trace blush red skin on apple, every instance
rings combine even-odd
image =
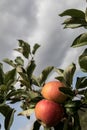
[[[59,123],[63,116],[63,109],[61,105],[52,101],[51,101],[44,99],[40,101],[36,104],[35,111],[35,115],[37,119],[38,120],[39,120],[45,124],[47,125],[45,126],[49,126],[49,127],[57,125]]]
[[[67,99],[67,95],[66,95],[59,90],[60,87],[65,87],[65,86],[62,82],[58,81],[51,81],[47,83],[43,86],[41,93],[44,98],[58,103],[62,103]]]

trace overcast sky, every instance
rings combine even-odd
[[[0,0],[0,61],[4,58],[8,57],[8,58],[12,59],[13,57],[17,56],[17,53],[16,53],[12,50],[17,47],[17,40],[20,39],[27,41],[29,44],[34,45],[34,43],[37,43],[41,45],[36,56],[37,68],[36,72],[37,74],[41,72],[46,66],[54,65],[54,66],[63,68],[70,64],[73,61],[77,62],[76,61],[79,54],[82,50],[81,48],[75,49],[70,48],[70,46],[76,36],[81,33],[82,29],[78,29],[74,30],[68,29],[64,30],[62,25],[60,24],[63,22],[63,18],[59,17],[58,15],[66,9],[73,8],[82,9],[84,12],[86,5],[86,4],[85,0],[66,0],[68,1],[62,0]],[[29,130],[29,125],[31,124],[27,125],[25,123],[25,126],[19,125],[17,127],[16,122],[17,124],[19,123],[15,121],[16,129],[18,130]],[[14,130],[14,126],[13,128],[10,130]],[[20,119],[20,123],[21,125],[21,121]],[[25,128],[26,125],[26,129]]]

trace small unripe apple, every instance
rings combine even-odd
[[[51,100],[58,103],[62,103],[67,99],[67,95],[66,95],[58,89],[61,87],[65,87],[65,86],[62,82],[58,81],[51,81],[47,83],[43,86],[41,93],[43,97],[49,100]]]
[[[35,115],[37,119],[38,120],[42,122],[44,124],[49,127],[57,125],[61,120],[63,116],[64,112],[63,111],[63,107],[61,106],[62,105],[49,100],[44,99],[40,101],[36,104],[35,111]]]

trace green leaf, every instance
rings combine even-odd
[[[78,24],[70,23],[72,24],[67,24],[63,27],[66,28],[73,28],[71,29],[77,28],[82,26],[82,24]]]
[[[60,76],[64,76],[63,75],[64,70],[63,69],[55,68],[54,69]]]
[[[40,87],[40,83],[38,79],[35,75],[32,75],[32,84],[33,84]]]
[[[68,16],[80,18],[84,18],[85,16],[84,12],[80,10],[76,9],[70,9],[66,10],[62,13],[58,15],[62,17],[63,16]]]
[[[39,129],[41,125],[37,120],[36,120],[33,125],[33,126],[32,130],[39,130]]]
[[[25,69],[20,65],[19,64],[16,68],[16,70],[19,74],[21,72],[22,73],[26,73]]]
[[[54,78],[56,79],[64,83],[65,83],[64,77],[63,76],[59,76]]]
[[[27,74],[23,72],[19,72],[20,78],[19,76],[19,80],[23,86],[26,86],[28,88],[32,87],[30,85],[30,81]]]
[[[4,83],[4,74],[3,69],[3,65],[4,64],[0,63],[0,85]]]
[[[85,77],[77,77],[76,86],[75,84],[76,88],[77,89],[83,88],[87,86],[87,78]]]
[[[9,88],[9,85],[13,85],[16,81],[16,69],[13,69],[5,73],[5,77],[4,82]]]
[[[20,78],[19,80],[23,80],[22,79],[28,82],[29,82],[29,80],[27,74],[23,72],[19,72]]]
[[[69,124],[71,117],[72,116],[68,116],[66,120],[64,121],[64,125],[63,130],[69,130],[70,128],[69,129]]]
[[[73,77],[76,69],[76,65],[73,63],[69,65],[64,71],[64,74],[63,72],[65,82],[68,87],[71,87],[73,81]]]
[[[54,68],[53,66],[49,66],[45,68],[42,72],[38,78],[40,84],[42,87],[45,82],[47,78],[51,72]]]
[[[19,80],[21,84],[20,86],[26,86],[26,88],[31,88],[30,82],[25,80]]]
[[[15,63],[11,60],[7,58],[6,58],[2,60],[4,61],[2,62],[4,62],[13,67],[16,67]]]
[[[21,101],[20,97],[16,96],[18,97],[15,97],[10,100],[10,104],[13,104]]]
[[[35,98],[31,98],[31,99],[30,103],[29,108],[32,108],[32,105],[34,109],[36,105],[40,100],[44,99],[43,98],[39,93],[38,96]]]
[[[69,101],[65,104],[64,108],[65,106],[66,112],[68,115],[72,115],[72,116],[76,114],[76,113],[79,109],[81,104],[81,101]]]
[[[81,101],[77,100],[79,101],[68,101],[65,105],[66,108],[74,108],[72,107],[76,108],[79,108],[81,104]]]
[[[87,23],[87,9],[86,7],[85,16],[85,20]]]
[[[30,90],[28,93],[29,96],[31,100],[37,98],[39,95],[40,94],[34,91]]]
[[[22,65],[24,65],[24,61],[21,57],[17,56],[19,57],[16,57],[15,61],[17,64],[18,65],[24,66]]]
[[[7,116],[8,112],[13,109],[8,105],[6,104],[3,105],[1,105],[0,108],[0,113],[4,115],[2,116]]]
[[[61,92],[62,90],[62,92],[70,97],[76,96],[75,95],[74,93],[70,88],[66,87],[60,87],[61,88],[59,88]]]
[[[27,95],[25,91],[26,90],[20,89],[16,89],[18,90],[13,90],[8,93],[6,97],[7,100],[12,99],[12,96],[14,98],[18,96],[21,98],[23,97],[27,97]]]
[[[5,118],[5,125],[4,123],[5,127],[5,130],[10,130],[10,128],[13,122],[15,110],[13,109],[11,109],[8,113]]]
[[[25,110],[19,113],[18,116],[22,116],[20,115],[28,117],[34,112],[34,109],[29,109]]]
[[[4,105],[6,101],[5,95],[4,92],[0,92],[0,106]]]
[[[56,72],[61,76],[55,77],[55,78],[59,80],[60,80],[60,81],[65,83],[67,87],[71,87],[73,81],[73,77],[76,69],[76,65],[73,63],[71,64],[64,70],[56,68]]]
[[[79,56],[79,60],[78,60],[80,67],[83,72],[87,72],[87,48],[86,48],[83,53]]]
[[[32,53],[33,54],[35,54],[37,50],[40,46],[40,45],[36,43],[33,48]]]
[[[78,114],[77,111],[74,115],[74,125],[73,130],[81,130],[80,119]]]
[[[23,54],[24,57],[28,59],[29,57],[30,52],[31,54],[30,49],[30,45],[26,42],[22,40],[18,40],[19,42],[19,47],[21,47],[17,49],[13,49]]]
[[[5,130],[10,130],[10,128],[13,122],[14,117],[14,113],[16,111],[13,109],[8,105],[4,104],[5,105],[0,106],[0,113],[3,114],[3,115],[5,118],[4,124],[5,128]]]
[[[87,33],[82,33],[84,34],[80,34],[73,42],[71,46],[72,47],[78,47],[82,46],[87,45]]]
[[[23,48],[21,46],[20,48],[14,49],[16,51],[22,54],[23,54]]]
[[[36,65],[34,60],[31,60],[28,65],[26,69],[27,74],[29,79],[31,79],[31,77],[33,73],[33,72],[35,69]]]
[[[84,100],[84,104],[85,102],[87,106],[87,88],[84,92],[84,97],[85,95]],[[87,107],[86,106],[86,108],[87,108]]]
[[[64,28],[73,28],[71,29],[75,28],[82,27],[86,28],[87,24],[87,23],[85,19],[85,13],[83,11],[76,9],[70,9],[66,10],[62,13],[60,14],[61,18],[63,16],[70,16],[70,18],[68,18],[62,23],[65,24]]]
[[[30,81],[27,74],[25,73],[27,72],[23,72],[23,69],[19,67],[18,66],[17,70],[19,74],[20,75],[19,80],[21,84],[22,85],[28,87],[26,88],[30,88],[31,87],[30,82]]]
[[[65,26],[64,28],[75,28],[82,27],[83,25],[83,27],[87,26],[87,21],[86,23],[85,19],[72,17],[70,18],[68,18],[62,23],[66,25]]]
[[[7,88],[7,86],[3,84],[1,85],[0,86],[0,90],[1,92],[5,92]]]

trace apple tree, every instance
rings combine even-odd
[[[82,76],[76,77],[75,74],[77,69],[77,65],[76,63],[72,63],[68,66],[64,70],[60,68],[56,68],[55,66],[48,66],[42,70],[42,72],[37,77],[34,73],[36,66],[35,56],[38,49],[39,49],[40,45],[36,43],[34,45],[32,49],[30,45],[30,44],[22,40],[18,40],[18,48],[17,48],[13,50],[19,52],[19,54],[14,60],[7,58],[3,59],[3,64],[1,61],[0,66],[0,112],[4,117],[4,126],[5,130],[10,130],[12,124],[14,119],[14,115],[16,111],[16,108],[12,108],[10,104],[14,104],[18,102],[21,102],[21,106],[20,106],[23,111],[18,114],[18,116],[22,115],[27,117],[27,119],[30,119],[31,114],[35,111],[35,108],[38,102],[42,101],[44,98],[42,94],[41,95],[41,91],[43,87],[46,83],[50,73],[52,72],[56,72],[58,76],[53,78],[54,79],[63,83],[66,87],[61,87],[59,88],[60,92],[61,92],[67,96],[67,98],[63,103],[59,103],[62,107],[64,111],[64,114],[62,118],[56,125],[49,127],[42,121],[41,120],[39,121],[36,117],[36,121],[34,122],[32,130],[39,130],[42,125],[44,130],[50,130],[54,127],[54,130],[71,130],[69,129],[76,130],[82,130],[81,124],[79,116],[80,116],[80,112],[85,113],[85,111],[87,107],[87,48],[85,48],[83,52],[79,55],[78,60],[79,67],[81,72],[85,74]],[[72,45],[71,43],[71,47],[75,48],[77,47],[86,46],[87,44],[87,31],[86,33],[87,25],[87,9],[83,11],[82,10],[74,9],[68,9],[58,15],[62,17],[67,16],[69,17],[63,21],[64,28],[69,28],[73,29],[80,28],[84,28],[84,33],[80,34],[74,39]],[[6,63],[11,66],[10,70],[9,70],[5,72],[3,67],[4,63]],[[76,79],[76,81],[75,86],[73,83],[74,79]],[[50,115],[50,112],[48,112],[48,115]],[[53,120],[55,119],[50,119]]]

